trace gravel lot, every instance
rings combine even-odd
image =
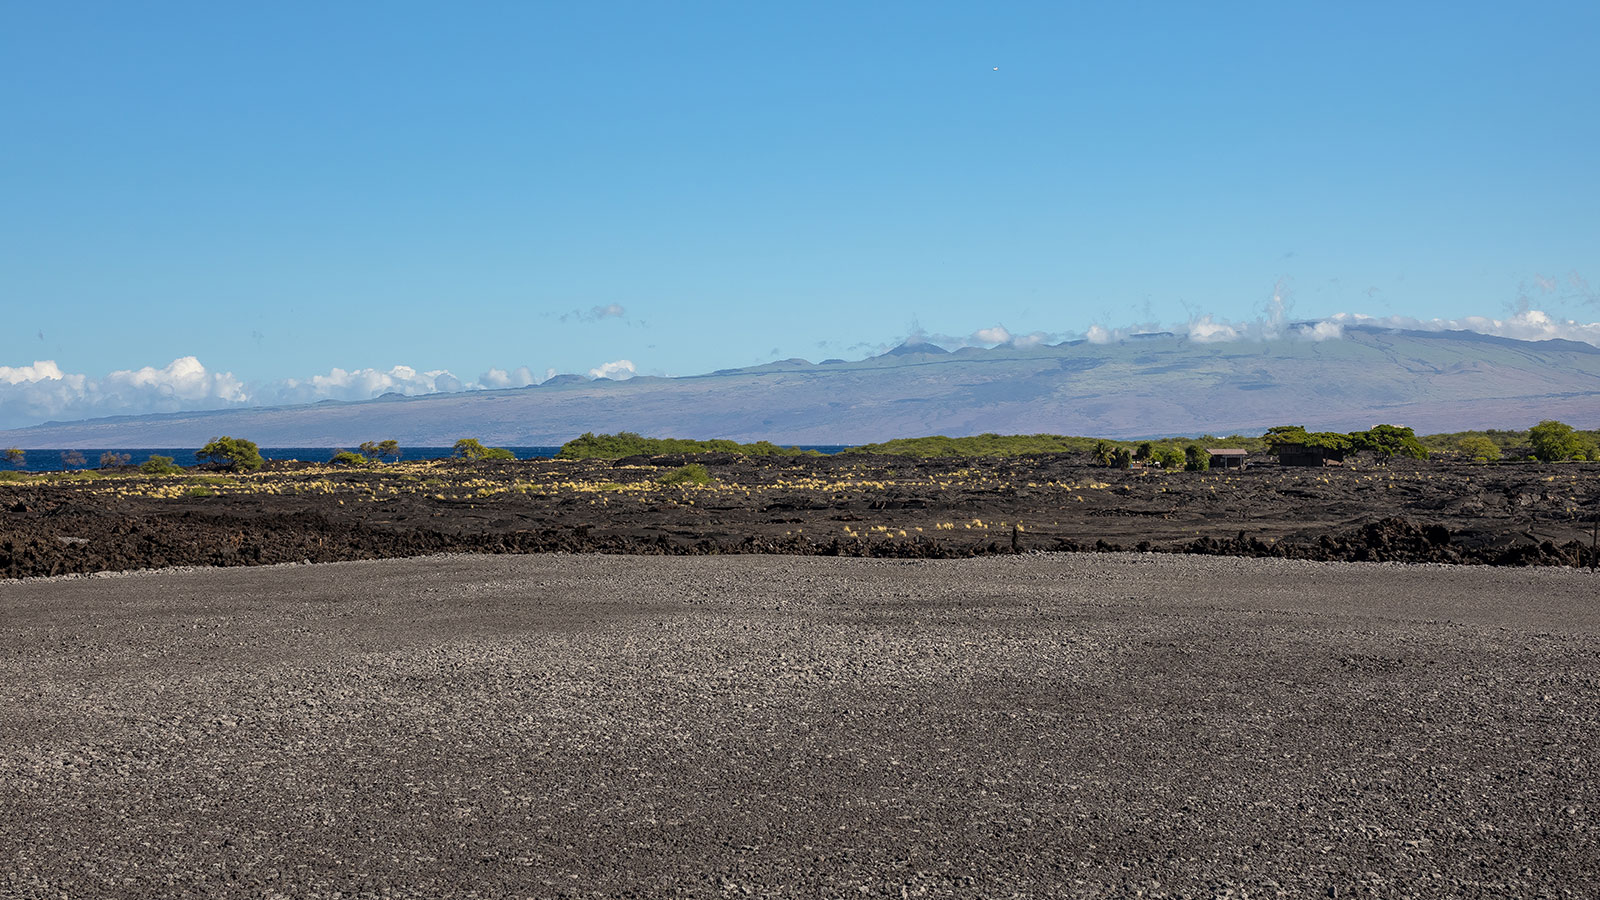
[[[1276,896],[1600,897],[1600,578],[1586,570],[1344,564],[1140,554],[1037,554],[939,562],[761,556],[662,558],[553,554],[180,571],[0,584],[0,897]]]

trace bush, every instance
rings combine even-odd
[[[702,464],[694,463],[676,469],[663,475],[657,479],[658,483],[665,485],[683,485],[687,484],[706,485],[712,482],[712,476]]]
[[[64,467],[80,467],[86,465],[87,461],[85,457],[80,451],[74,450],[68,450],[61,453],[61,462]]]
[[[125,466],[129,464],[131,460],[131,454],[111,451],[104,451],[99,458],[99,468],[115,468]]]
[[[212,440],[197,452],[197,458],[204,462],[211,462],[234,470],[253,471],[261,468],[265,461],[260,455],[258,446],[252,441],[224,436]]]
[[[1380,462],[1386,463],[1391,457],[1400,456],[1421,460],[1428,459],[1428,451],[1416,437],[1412,428],[1408,427],[1380,424],[1364,432],[1352,432],[1349,436],[1353,449],[1372,452]]]
[[[1119,469],[1131,469],[1133,458],[1132,452],[1126,448],[1117,448],[1113,453],[1111,467]]]
[[[1555,420],[1544,420],[1530,430],[1529,437],[1534,456],[1539,460],[1547,462],[1585,458],[1587,448],[1582,436],[1575,432],[1571,426]]]
[[[1186,462],[1185,452],[1173,446],[1160,445],[1152,448],[1151,461],[1159,465],[1162,469],[1170,471],[1184,469]]]
[[[753,456],[780,456],[821,455],[813,451],[802,451],[794,447],[784,448],[766,441],[743,444],[728,440],[698,440],[667,438],[648,438],[632,432],[620,432],[614,435],[589,432],[564,444],[555,456],[559,459],[581,459],[585,458],[618,459],[635,455],[654,456],[714,452]]]
[[[390,459],[397,462],[402,454],[397,440],[389,439],[381,441],[367,441],[359,445],[360,453],[365,455],[369,460]]]
[[[1275,452],[1285,445],[1301,445],[1308,448],[1341,451],[1348,451],[1354,446],[1350,435],[1330,432],[1321,432],[1309,433],[1301,426],[1275,426],[1270,428],[1262,438],[1269,448]]]
[[[1047,434],[1019,435],[982,434],[977,436],[952,438],[940,436],[900,439],[848,448],[844,454],[865,453],[903,455],[921,458],[942,457],[980,457],[987,458],[1058,454],[1087,454],[1101,465],[1113,466],[1117,442],[1101,438]],[[1192,440],[1204,447],[1230,447],[1258,451],[1265,449],[1265,444],[1260,438],[1235,435],[1223,438],[1205,435]]]
[[[453,456],[471,461],[488,460],[515,460],[515,454],[510,450],[503,448],[492,448],[486,447],[477,440],[469,438],[463,438],[454,443]]]
[[[1492,440],[1485,436],[1477,435],[1470,435],[1459,440],[1456,445],[1457,451],[1470,459],[1483,462],[1495,461],[1501,458],[1501,451],[1499,446]]]
[[[24,465],[26,461],[25,452],[19,448],[13,447],[5,450],[4,453],[6,460],[13,465],[20,467]]]
[[[1210,453],[1198,444],[1190,444],[1184,449],[1185,469],[1189,471],[1208,471],[1210,467]]]
[[[330,464],[337,466],[363,467],[369,464],[369,459],[361,454],[343,450],[339,450],[330,458]]]
[[[139,466],[140,473],[151,475],[168,475],[180,473],[182,469],[174,464],[174,458],[160,455],[153,455]]]

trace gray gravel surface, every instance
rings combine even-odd
[[[1438,896],[1599,896],[1600,579],[1587,571],[1327,564],[1232,558],[1039,554],[952,562],[781,557],[661,558],[588,556],[454,557],[0,582],[0,897]]]

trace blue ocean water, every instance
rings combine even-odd
[[[0,471],[48,472],[98,467],[103,454],[128,454],[127,464],[138,465],[155,455],[171,457],[178,466],[197,465],[196,448],[87,448],[75,450],[86,460],[80,465],[68,465],[64,458],[72,450],[62,449],[30,449],[25,451],[24,460],[19,466],[0,457]],[[267,460],[291,460],[325,462],[339,449],[353,448],[261,447],[260,452]],[[452,455],[452,447],[402,447],[401,461],[411,461],[447,458]],[[519,459],[551,458],[560,450],[558,446],[506,447]],[[847,445],[820,445],[801,448],[831,454],[845,449]]]

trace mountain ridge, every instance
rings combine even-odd
[[[1470,332],[1408,331],[1356,325],[1337,337],[1204,342],[1161,332],[1116,342],[925,350],[938,345],[912,343],[857,361],[791,359],[691,376],[641,377],[620,381],[559,376],[537,386],[457,393],[112,417],[0,431],[0,445],[29,448],[84,446],[183,446],[227,433],[275,446],[335,446],[388,437],[415,445],[444,445],[464,435],[499,444],[556,445],[586,431],[633,431],[666,437],[726,438],[812,444],[860,443],[932,434],[1068,433],[1133,439],[1178,434],[1249,432],[1288,422],[1338,430],[1365,428],[1382,421],[1416,427],[1420,432],[1527,426],[1544,418],[1559,418],[1584,428],[1600,425],[1600,348],[1568,340],[1531,342]]]

